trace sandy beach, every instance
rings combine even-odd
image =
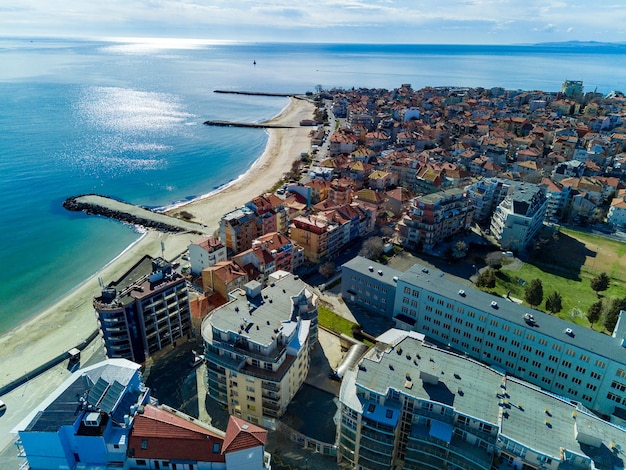
[[[52,358],[67,351],[87,338],[97,327],[96,316],[91,303],[94,296],[100,294],[99,277],[107,284],[125,272],[143,255],[161,256],[161,241],[165,246],[165,258],[172,260],[180,256],[197,237],[189,234],[165,234],[154,231],[149,231],[111,262],[42,313],[0,337],[0,388],[26,374]],[[176,208],[169,211],[173,216],[183,210],[192,214],[195,221],[206,225],[208,234],[215,233],[222,215],[244,204],[251,199],[267,191],[289,171],[294,160],[300,157],[301,152],[309,149],[310,141],[308,134],[311,128],[299,126],[301,119],[312,119],[314,104],[306,100],[291,98],[288,106],[277,116],[267,122],[294,127],[282,129],[268,129],[269,137],[265,151],[246,174],[219,192]]]

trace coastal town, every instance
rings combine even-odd
[[[160,214],[90,194],[71,198],[72,209],[93,212],[146,227],[149,232],[174,232],[167,242],[153,236],[150,251],[140,244],[126,256],[124,269],[90,284],[93,335],[40,373],[95,350],[101,362],[74,364],[67,378],[13,428],[14,450],[24,468],[234,469],[238,468],[489,469],[613,469],[626,467],[626,300],[619,258],[611,260],[619,267],[582,274],[583,259],[575,277],[565,268],[580,254],[554,248],[573,232],[591,234],[622,245],[626,242],[626,95],[585,92],[582,81],[565,80],[559,92],[447,87],[380,89],[322,89],[289,99],[303,111],[284,123],[272,119],[268,147],[292,140],[286,169],[274,181],[259,167],[253,168],[255,184],[267,187],[243,203],[227,197],[247,180],[237,182],[222,192],[222,202],[196,201]],[[147,382],[156,366],[197,377],[196,416],[164,404]],[[335,409],[322,417],[330,432],[314,436],[290,416],[304,386],[322,391]],[[558,278],[577,277],[574,291],[560,292],[550,282],[533,279],[516,275],[511,284],[500,284],[512,265],[531,264],[536,258],[550,263]],[[20,375],[1,388],[7,394],[28,382]],[[185,350],[185,365],[168,363],[176,352]],[[309,408],[299,421],[318,421]],[[209,415],[212,411],[225,413],[223,421]],[[12,412],[10,399],[3,417]]]

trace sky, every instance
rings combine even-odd
[[[26,37],[79,37],[83,38],[144,37],[190,38],[223,41],[268,41],[352,43],[483,44],[509,44],[572,41],[626,42],[626,2],[621,0],[325,0],[8,0],[0,5],[0,35]]]

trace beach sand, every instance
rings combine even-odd
[[[154,231],[149,231],[111,262],[42,313],[0,337],[0,387],[4,386],[85,340],[97,327],[96,315],[92,306],[93,297],[100,294],[99,277],[106,284],[118,278],[144,255],[161,256],[161,242],[165,243],[165,259],[173,260],[182,254],[197,236],[188,234],[165,234]],[[185,204],[170,211],[173,216],[183,210],[192,214],[195,221],[207,225],[207,234],[212,234],[217,230],[219,221],[223,214],[241,206],[253,198],[267,191],[291,169],[293,161],[300,157],[301,152],[309,149],[310,143],[309,132],[312,128],[299,126],[301,119],[312,119],[314,104],[310,101],[292,98],[289,104],[279,115],[267,122],[294,127],[282,129],[269,129],[268,144],[263,154],[245,175],[222,190],[205,198]]]

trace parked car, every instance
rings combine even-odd
[[[5,412],[7,407],[5,401],[4,403],[1,399],[0,401],[0,413],[4,413]]]

